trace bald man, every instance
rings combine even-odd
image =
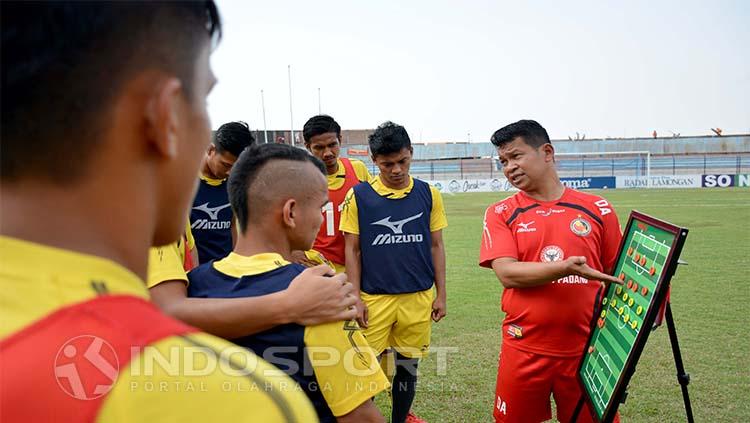
[[[222,298],[257,297],[287,289],[292,280],[304,271],[305,267],[285,260],[293,250],[310,250],[322,222],[321,208],[329,202],[324,163],[303,150],[281,144],[261,144],[250,148],[241,154],[228,181],[230,203],[240,230],[235,249],[225,259],[201,265],[189,274],[188,296],[200,298]],[[388,387],[388,382],[355,321],[339,321],[310,327],[296,324],[278,325],[256,334],[232,340],[266,358],[294,379],[311,400],[321,422],[383,422],[384,418],[370,399]]]

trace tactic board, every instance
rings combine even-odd
[[[611,284],[605,293],[594,317],[594,323],[578,373],[584,396],[596,421],[611,421],[617,410],[647,339],[651,328],[668,291],[670,279],[674,273],[681,250],[688,231],[633,210],[629,218],[613,274],[623,281],[623,285]]]

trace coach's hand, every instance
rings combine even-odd
[[[360,327],[364,329],[368,327],[369,323],[369,313],[367,305],[364,303],[358,295],[355,295],[356,299],[356,319]]]
[[[431,317],[434,322],[439,322],[445,315],[446,317],[447,309],[446,299],[439,296],[433,301],[432,308],[432,313]]]
[[[622,285],[623,281],[611,275],[599,271],[592,268],[586,264],[586,257],[582,256],[573,256],[564,260],[566,268],[570,274],[581,276],[588,279],[597,280],[607,283],[613,283]]]
[[[301,325],[308,326],[337,321],[354,319],[357,315],[357,310],[353,307],[356,303],[357,298],[353,295],[354,287],[348,282],[345,274],[336,274],[328,265],[320,265],[304,270],[301,274],[294,278],[285,292],[286,309],[293,313],[292,321]]]

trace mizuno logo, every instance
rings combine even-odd
[[[414,243],[418,243],[423,241],[423,235],[421,234],[394,235],[389,234],[379,234],[375,239],[371,245],[398,244]]]
[[[419,218],[424,214],[421,212],[418,214],[399,221],[391,222],[391,215],[385,218],[375,222],[371,223],[371,225],[379,225],[387,227],[392,230],[394,234],[402,234],[404,225],[409,222]]]
[[[212,208],[208,206],[208,202],[199,206],[193,207],[193,209],[205,212],[212,220],[218,220],[218,213],[222,210],[230,206],[230,204],[228,203],[224,205]]]
[[[212,221],[208,219],[198,219],[191,224],[191,229],[198,230],[204,229],[207,230],[214,230],[231,229],[231,221]]]
[[[519,222],[518,223],[518,227],[517,233],[535,232],[537,228],[531,227],[535,222],[536,221],[532,221],[527,223]]]

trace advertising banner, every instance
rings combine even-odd
[[[605,177],[566,177],[560,178],[561,182],[567,187],[578,190],[585,189],[613,189],[616,185],[616,178],[611,176],[607,176]]]
[[[504,178],[493,178],[491,179],[460,179],[442,180],[426,181],[437,188],[442,193],[451,193],[482,192],[499,192],[518,191]]]
[[[697,188],[701,187],[701,175],[651,175],[650,186],[645,176],[616,176],[616,186],[618,189],[645,188],[649,187],[654,188]]]
[[[734,186],[735,179],[734,176],[736,175],[726,174],[707,174],[702,176],[702,186],[707,188],[724,187],[730,187]]]

